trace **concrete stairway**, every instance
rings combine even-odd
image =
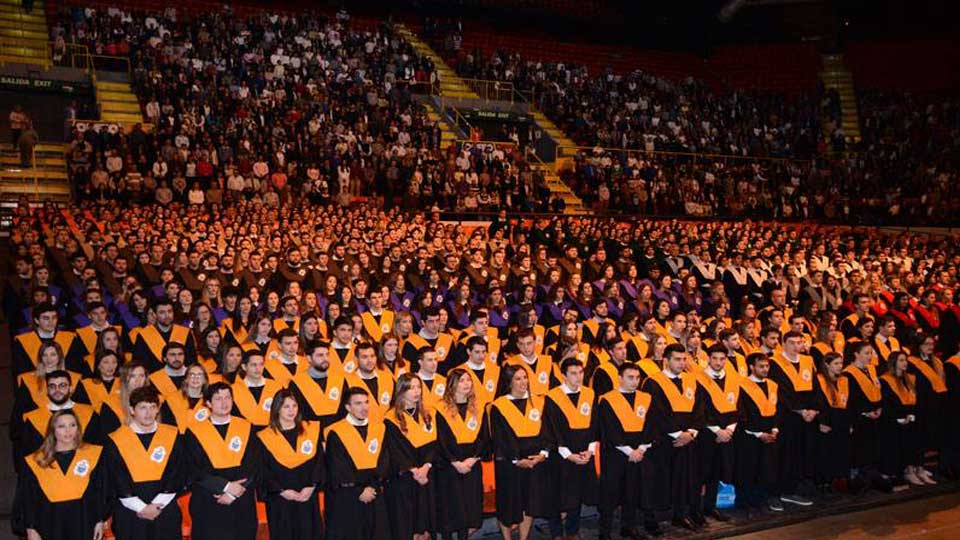
[[[36,1],[31,13],[27,14],[22,7],[20,0],[0,0],[0,63],[14,63],[38,65],[46,68],[51,65],[51,55],[48,43],[49,37],[45,12],[45,7],[42,1]]]
[[[0,144],[0,202],[8,203],[17,201],[20,197],[25,195],[31,200],[51,200],[65,202],[71,200],[71,191],[68,179],[66,158],[65,154],[66,148],[63,143],[41,143],[35,149],[35,162],[33,167],[22,167],[19,151],[9,144]]]
[[[861,138],[857,100],[852,73],[845,67],[842,55],[838,54],[823,55],[823,70],[819,75],[826,89],[835,89],[839,95],[841,112],[841,120],[840,124],[847,142],[859,142]]]
[[[431,47],[412,32],[405,25],[399,24],[397,28],[397,33],[412,46],[414,50],[431,61],[434,65],[439,77],[441,95],[452,98],[468,98],[479,99],[479,97]]]
[[[144,122],[139,102],[128,82],[112,82],[96,80],[95,85],[97,102],[101,112],[101,121],[121,124],[126,128],[130,128],[135,124]]]

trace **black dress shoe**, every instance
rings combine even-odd
[[[690,516],[690,520],[698,530],[706,527],[707,523],[704,517],[700,514],[695,514]]]
[[[627,529],[621,529],[620,534],[621,537],[626,539],[633,540],[646,540],[646,536],[641,533],[635,528],[631,528]]]
[[[727,522],[731,520],[730,516],[721,512],[717,509],[712,509],[706,516],[710,518],[720,522]]]
[[[647,535],[654,538],[659,537],[663,535],[663,531],[658,522],[649,522],[644,524],[644,530]]]
[[[683,517],[681,518],[674,518],[671,522],[673,526],[691,531],[698,529],[689,518]]]

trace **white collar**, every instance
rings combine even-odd
[[[478,364],[475,364],[468,360],[466,364],[469,368],[475,371],[480,370],[484,370],[486,366],[485,367],[485,363],[482,362]]]
[[[671,379],[675,379],[679,378],[679,375],[674,374],[667,369],[665,369],[662,371],[664,375]]]
[[[266,379],[262,377],[259,383],[260,384],[255,384],[245,377],[243,380],[244,384],[249,388],[263,387],[265,384]]]
[[[626,390],[621,386],[618,387],[619,392],[623,394],[634,393],[636,392],[636,390],[632,391],[628,391]]]
[[[72,399],[68,399],[64,404],[57,405],[51,402],[47,404],[48,409],[53,412],[64,410],[69,410],[74,408],[75,404]]]
[[[561,387],[563,392],[568,395],[571,394],[578,393],[581,391],[580,389],[574,390],[569,387],[564,381],[562,384],[561,382]]]
[[[429,340],[436,339],[440,336],[438,331],[435,335],[431,336],[424,330],[426,329],[421,329],[419,333],[420,337],[424,338],[425,340]]]
[[[352,348],[353,344],[351,343],[344,345],[334,340],[333,344],[333,348],[336,349],[343,350]]]
[[[42,339],[48,340],[50,339],[54,339],[56,334],[56,331],[55,331],[51,333],[45,333],[38,329],[37,332],[38,336]]]
[[[417,375],[421,380],[427,381],[431,381],[435,379],[436,374],[430,375],[429,377],[423,374],[421,374],[423,373],[419,371],[418,370]]]
[[[756,383],[760,383],[765,381],[756,377],[755,375],[751,374],[749,377],[750,380]]]
[[[151,434],[156,432],[159,424],[155,421],[151,427],[145,429],[138,426],[136,422],[132,422],[129,424],[130,428],[135,432],[133,433],[142,434]]]
[[[800,361],[799,354],[795,359],[790,357],[785,351],[781,351],[782,356],[786,359],[791,363],[794,364],[798,364]]]
[[[292,360],[293,361],[287,361],[286,362],[287,358],[285,355],[281,354],[280,357],[280,361],[282,364],[293,365],[298,365],[298,358],[295,354]]]
[[[509,393],[505,396],[507,396],[509,400],[513,400],[528,399],[529,397],[529,391],[524,394],[524,396],[518,398]]]
[[[535,365],[539,359],[537,355],[535,354],[531,357],[528,357],[522,354],[519,355],[522,361],[528,365]],[[532,357],[532,361],[531,360]]]
[[[217,425],[225,425],[229,424],[232,418],[228,416],[226,420],[219,420],[221,421],[215,420],[211,415],[211,423],[216,426]]]
[[[348,413],[345,418],[349,424],[354,426],[359,427],[367,426],[369,422],[369,419],[365,419],[361,420]]]
[[[176,370],[171,369],[168,365],[165,365],[164,368],[165,373],[169,376],[175,377],[184,376],[186,373],[187,369],[185,365],[180,368]]]

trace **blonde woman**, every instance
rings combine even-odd
[[[104,478],[99,466],[102,446],[84,443],[81,423],[74,411],[66,409],[54,413],[46,429],[44,440],[40,449],[26,457],[18,479],[16,512],[25,529],[28,540],[99,540],[103,538],[104,520],[107,514]]]
[[[129,397],[132,391],[148,384],[147,371],[143,364],[135,361],[122,367],[120,371],[120,390],[111,394],[103,401],[99,411],[101,432],[105,434],[111,433],[129,421]]]
[[[390,409],[385,416],[387,429],[386,442],[393,479],[386,493],[386,501],[392,529],[392,538],[423,540],[436,530],[436,511],[437,503],[432,468],[437,452],[437,435],[434,412],[425,406],[423,400],[424,387],[421,380],[416,374],[404,373],[397,380]]]
[[[37,408],[46,406],[49,401],[47,397],[46,375],[51,372],[65,369],[65,358],[60,344],[51,340],[42,343],[38,351],[35,370],[21,374],[17,379],[17,391],[15,397],[14,408],[16,412],[14,417],[18,418],[27,412]],[[67,371],[71,377],[71,395],[75,390],[82,376],[78,373]]]

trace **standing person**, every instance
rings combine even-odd
[[[437,453],[437,431],[434,411],[424,404],[424,386],[418,375],[405,373],[398,378],[390,409],[386,414],[386,440],[390,463],[391,479],[386,498],[393,538],[423,540],[436,530],[436,505],[435,476],[432,469]]]
[[[937,452],[942,470],[944,450],[946,443],[946,421],[949,415],[944,415],[947,389],[944,364],[934,351],[938,340],[933,336],[928,335],[920,338],[917,345],[917,355],[908,357],[908,370],[914,377],[916,382],[915,391],[917,400],[915,417],[917,417],[918,435],[922,441],[921,449]],[[925,483],[936,483],[931,472],[919,465],[915,474]]]
[[[849,395],[849,379],[842,376],[844,364],[842,355],[834,352],[828,352],[823,357],[820,363],[816,389],[820,403],[817,419],[818,432],[815,441],[816,452],[815,467],[815,478],[820,491],[824,493],[833,492],[833,482],[848,475],[850,468],[850,417],[847,410]]]
[[[954,414],[947,419],[947,448],[945,452],[945,456],[941,461],[941,465],[945,468],[947,476],[952,479],[956,479],[960,470],[960,415]],[[956,411],[960,409],[960,354],[956,354],[945,362],[944,368],[947,391],[945,402],[946,410]]]
[[[225,538],[244,540],[254,540],[258,527],[253,486],[257,483],[260,462],[254,441],[253,427],[246,419],[230,415],[233,408],[233,395],[231,387],[222,381],[208,386],[204,396],[210,415],[206,421],[193,423],[186,435],[186,448],[192,494],[189,506],[192,523],[191,538],[198,540],[215,540]]]
[[[778,411],[777,384],[768,378],[770,361],[766,353],[751,353],[746,359],[751,375],[741,381],[741,395],[738,426],[735,443],[736,453],[735,485],[738,497],[750,513],[762,505],[765,498],[768,508],[773,511],[782,511],[783,507],[779,497],[774,494],[778,477]]]
[[[877,446],[879,421],[882,413],[882,397],[880,383],[875,368],[872,364],[874,351],[868,342],[856,342],[851,345],[852,361],[844,370],[844,377],[848,379],[849,395],[847,406],[852,424],[851,436],[852,456],[850,475],[851,491],[862,492],[873,484],[882,485],[877,476],[879,458]]]
[[[277,392],[282,389],[282,385],[276,381],[264,377],[264,355],[258,350],[249,350],[244,353],[243,360],[244,378],[238,380],[232,385],[233,405],[233,414],[247,420],[258,430],[269,425],[269,417],[273,399]]]
[[[465,345],[466,361],[457,367],[464,369],[473,380],[474,392],[480,405],[484,406],[495,399],[500,373],[500,366],[492,361],[488,361],[487,343],[482,336],[472,336],[467,340]]]
[[[22,168],[30,168],[34,166],[33,152],[35,147],[39,144],[40,138],[31,121],[27,120],[25,128],[18,138],[17,145],[19,150]]]
[[[887,362],[886,372],[880,377],[883,411],[878,432],[878,442],[884,450],[880,454],[880,466],[883,473],[892,478],[900,478],[912,485],[936,484],[935,481],[919,474],[918,470],[922,462],[922,442],[918,428],[917,385],[916,376],[909,372],[909,365],[906,352],[901,351],[890,352]]]
[[[382,421],[370,417],[371,403],[367,389],[352,387],[345,392],[343,399],[346,417],[325,429],[327,477],[325,499],[327,523],[327,540],[386,540],[391,538],[388,517],[383,495],[384,484],[389,473],[389,454],[382,451],[387,429]]]
[[[700,474],[695,452],[695,441],[703,425],[703,406],[696,401],[697,380],[695,375],[686,371],[686,352],[684,346],[678,343],[671,343],[664,351],[663,369],[644,380],[643,390],[651,395],[653,416],[649,419],[659,435],[651,457],[662,470],[660,489],[653,491],[651,502],[655,511],[670,511],[675,526],[689,530],[699,530],[705,523],[700,513]]]
[[[186,375],[181,385],[179,392],[166,396],[160,410],[162,422],[176,426],[181,434],[185,433],[193,421],[204,421],[209,414],[209,410],[205,407],[204,393],[209,383],[207,372],[198,363],[187,368]]]
[[[24,414],[19,423],[10,425],[18,428],[17,432],[10,431],[13,444],[15,466],[23,465],[23,459],[42,447],[52,419],[59,411],[72,410],[79,424],[80,431],[87,442],[100,442],[101,433],[99,416],[93,406],[74,402],[71,397],[72,379],[67,371],[55,370],[46,374],[46,405]]]
[[[368,391],[370,398],[370,417],[382,420],[389,409],[394,391],[395,381],[391,372],[378,364],[377,355],[374,345],[369,342],[361,342],[355,347],[356,357],[356,370],[347,373],[347,384],[352,387],[362,388]]]
[[[55,412],[46,427],[42,446],[35,452],[26,457],[18,477],[17,491],[19,503],[15,505],[16,519],[25,528],[27,539],[33,540],[102,540],[107,511],[103,469],[100,465],[102,446],[84,443],[81,423],[74,411],[67,409]]]
[[[814,442],[818,428],[816,418],[819,413],[814,386],[815,365],[812,357],[801,353],[804,343],[804,336],[800,332],[790,331],[783,336],[782,348],[771,357],[769,377],[777,385],[780,407],[784,414],[779,423],[780,431],[777,444],[781,454],[778,459],[780,470],[778,476],[780,484],[778,488],[782,502],[802,506],[809,506],[814,503],[799,492],[813,477],[812,469],[815,463]]]
[[[704,488],[702,506],[702,515],[723,522],[730,519],[716,508],[716,503],[720,482],[731,484],[733,480],[735,451],[733,442],[737,427],[741,376],[735,371],[728,371],[729,364],[726,347],[720,344],[714,344],[708,351],[708,362],[704,370],[696,373],[701,389],[701,398],[703,402],[706,431],[698,436],[697,444]]]
[[[474,380],[464,368],[456,368],[447,373],[448,388],[443,397],[437,404],[437,426],[438,454],[436,477],[436,488],[438,504],[438,530],[446,537],[455,533],[458,540],[465,540],[483,524],[483,482],[480,461],[487,453],[488,439],[483,405],[478,401],[474,388]]]
[[[11,146],[15,147],[17,146],[21,135],[26,127],[29,118],[23,110],[21,105],[15,105],[9,115],[9,119],[11,134]]]
[[[160,395],[154,388],[148,386],[135,389],[129,396],[130,423],[122,426],[109,435],[105,449],[105,458],[111,472],[109,479],[113,520],[111,528],[118,540],[179,540],[182,536],[182,514],[175,498],[184,487],[183,446],[176,427],[159,423]]]
[[[574,537],[579,536],[581,505],[597,505],[598,482],[595,459],[599,438],[599,429],[594,412],[596,402],[593,390],[583,385],[583,363],[570,357],[560,364],[562,382],[548,392],[544,408],[544,420],[556,442],[557,450],[548,466],[552,467],[556,478],[562,488],[559,495],[559,514],[550,519],[549,525],[551,537]]]
[[[501,397],[493,401],[490,413],[492,448],[494,453],[496,486],[496,515],[503,540],[510,540],[512,527],[518,526],[520,540],[530,540],[533,518],[554,516],[549,468],[544,465],[552,446],[548,432],[542,425],[543,397],[530,394],[526,369],[516,364],[506,364],[501,371],[498,392]]]
[[[657,471],[652,461],[645,456],[656,440],[656,434],[646,422],[650,412],[651,396],[645,392],[638,391],[641,379],[641,370],[634,362],[624,362],[618,366],[618,387],[604,394],[599,400],[597,417],[600,427],[601,454],[600,497],[599,505],[600,517],[599,531],[601,540],[608,540],[611,534],[613,515],[619,505],[621,512],[621,536],[634,540],[644,538],[636,528],[638,511],[644,507],[643,496],[648,492]],[[658,529],[651,516],[645,516],[650,529]]]
[[[261,480],[259,492],[265,503],[270,537],[288,540],[312,540],[323,537],[323,524],[318,501],[319,496],[318,489],[323,483],[324,477],[323,441],[321,435],[321,424],[317,421],[303,421],[296,395],[290,389],[282,389],[273,397],[268,428],[258,431],[257,436],[264,450],[261,454]]]
[[[347,388],[345,375],[342,369],[331,369],[329,357],[331,345],[324,341],[315,341],[307,344],[305,351],[308,363],[307,371],[295,374],[289,386],[297,397],[298,403],[302,404],[301,416],[308,420],[320,420],[322,430],[344,417],[342,399]]]

